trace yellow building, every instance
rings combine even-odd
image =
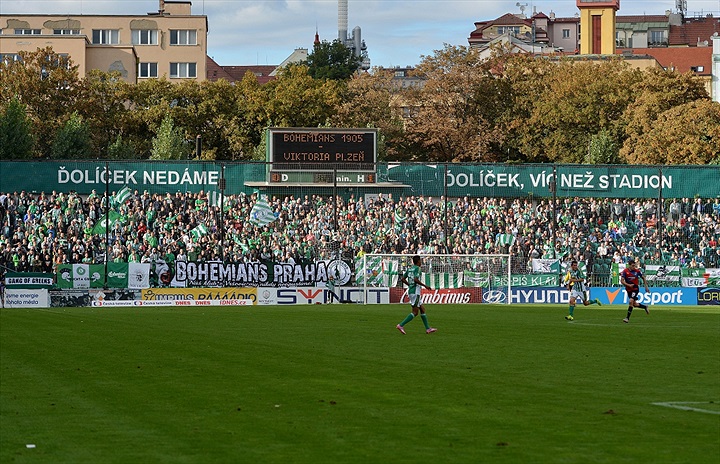
[[[620,0],[576,0],[576,5],[580,11],[580,54],[584,55],[591,54],[600,54],[611,55],[615,53],[616,41],[616,13],[620,6]]]
[[[57,53],[68,56],[78,66],[81,79],[89,70],[119,71],[125,80],[132,83],[144,79],[165,77],[172,81],[184,79],[206,80],[206,66],[208,22],[206,15],[191,15],[191,1],[159,1],[158,12],[152,12],[144,16],[104,15],[0,15],[0,58],[5,59],[16,59],[19,51],[30,51],[50,47]]]

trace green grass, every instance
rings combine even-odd
[[[577,308],[575,322],[565,322],[565,306],[428,305],[429,322],[440,331],[427,336],[419,318],[409,324],[404,337],[393,328],[408,313],[408,306],[332,306],[128,309],[55,308],[43,310],[0,309],[0,463],[54,463],[326,463],[504,462],[509,463],[720,463],[720,310],[696,308],[656,310],[649,316],[637,310],[630,324],[622,324],[623,307]],[[658,402],[698,402],[688,405],[704,411],[681,410],[651,404]]]

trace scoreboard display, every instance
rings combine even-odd
[[[375,172],[375,166],[377,151],[377,129],[297,128],[269,128],[268,153],[272,171],[279,172]]]

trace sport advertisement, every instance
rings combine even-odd
[[[693,306],[698,304],[698,293],[696,288],[668,287],[651,287],[649,293],[642,289],[638,296],[639,303],[650,305]],[[590,287],[590,298],[593,299],[597,298],[603,304],[627,305],[629,301],[627,293],[623,287]]]

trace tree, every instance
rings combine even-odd
[[[132,144],[124,140],[121,135],[118,135],[113,143],[110,144],[107,149],[107,158],[112,159],[125,160],[138,158],[134,148]]]
[[[428,151],[432,161],[496,161],[498,157],[496,148],[505,136],[498,130],[497,121],[506,100],[505,83],[495,77],[487,63],[481,59],[477,51],[467,47],[446,45],[444,49],[436,52],[434,56],[425,57],[416,70],[426,81],[422,88],[411,89],[404,95],[407,100],[408,112],[405,131],[408,141]]]
[[[82,96],[76,104],[77,111],[82,115],[87,124],[95,147],[109,147],[117,138],[121,134],[127,131],[125,122],[127,118],[128,109],[126,105],[129,84],[121,78],[120,72],[116,71],[111,73],[104,72],[97,70],[90,70],[81,83],[82,91]]]
[[[55,53],[52,48],[48,47],[34,52],[21,51],[19,60],[0,60],[0,101],[9,101],[16,96],[26,107],[29,118],[33,121],[35,146],[39,156],[49,156],[54,134],[65,124],[71,114],[77,110],[77,102],[82,99],[83,89],[78,73],[78,67],[66,56]]]
[[[634,144],[634,151],[626,153],[626,158],[629,163],[638,164],[693,164],[700,165],[712,163],[716,164],[720,163],[720,103],[714,102],[707,99],[703,99],[672,107],[658,116],[650,130]]]
[[[32,125],[27,115],[25,106],[16,98],[12,98],[5,107],[0,117],[0,159],[30,159],[32,156],[33,143],[32,130]]]
[[[301,65],[290,65],[281,71],[276,79],[262,86],[265,104],[264,108],[265,114],[264,119],[270,125],[281,127],[317,127],[326,124],[335,112],[341,100],[341,91],[343,84],[332,80],[320,80],[314,79],[309,75],[307,66]]]
[[[54,137],[51,147],[51,157],[54,159],[87,159],[92,157],[93,153],[91,142],[90,133],[87,125],[78,113],[74,112]]]
[[[308,68],[308,74],[315,79],[347,80],[360,69],[362,62],[362,57],[357,55],[349,48],[338,39],[331,42],[323,41],[315,44],[312,51],[305,62]]]
[[[523,66],[518,67],[511,63],[510,72],[515,97],[514,104],[507,107],[506,127],[507,136],[516,140],[518,150],[526,155],[527,160],[572,163],[580,163],[585,160],[592,135],[603,131],[620,145],[622,132],[619,121],[625,109],[633,100],[632,85],[642,79],[641,72],[631,68],[626,62],[615,58],[603,61],[579,61],[572,59],[546,60],[520,58]]]
[[[379,128],[378,142],[378,159],[385,160],[401,160],[408,155],[410,150],[404,139],[404,124],[402,119],[403,91],[392,80],[392,70],[376,69],[373,74],[363,73],[352,77],[349,81],[336,112],[331,119],[331,125],[339,127]]]
[[[152,141],[152,147],[150,159],[157,160],[177,160],[186,159],[190,152],[190,148],[186,142],[179,128],[174,127],[173,119],[167,115],[162,121],[156,136]]]
[[[624,127],[625,139],[619,154],[624,158],[630,160],[639,157],[633,152],[647,146],[648,134],[653,131],[660,115],[673,108],[698,100],[708,99],[707,93],[702,82],[690,73],[683,74],[658,68],[649,70],[644,74],[643,79],[637,82],[633,87],[635,95],[634,101],[629,105],[622,115],[621,122]]]
[[[607,130],[603,130],[600,132],[592,136],[589,143],[588,152],[585,162],[589,164],[621,164],[621,160],[619,156],[616,141]]]

